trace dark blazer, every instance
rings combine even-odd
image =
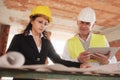
[[[26,65],[39,64],[45,64],[45,61],[48,56],[54,63],[59,63],[69,67],[80,67],[80,63],[74,62],[63,60],[61,59],[54,49],[50,41],[51,40],[46,39],[43,37],[41,38],[42,42],[41,50],[39,54],[39,52],[36,45],[34,40],[32,36],[33,35],[29,35],[25,36],[22,34],[18,34],[14,36],[12,41],[7,51],[7,52],[12,51],[17,51],[23,54],[25,58],[25,63]]]

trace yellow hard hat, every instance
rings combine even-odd
[[[30,16],[33,16],[37,14],[41,14],[47,16],[49,18],[50,22],[52,22],[52,18],[50,10],[48,6],[38,6],[34,8],[31,12]]]

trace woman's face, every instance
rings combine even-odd
[[[46,28],[48,24],[48,20],[43,17],[37,17],[36,19],[31,21],[32,27],[32,31],[34,31],[38,33],[39,34],[41,34]]]

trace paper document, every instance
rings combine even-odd
[[[93,74],[94,76],[95,73],[106,74],[120,74],[120,62],[117,63],[104,65],[96,67],[85,68],[81,68],[69,67],[63,66],[65,65],[58,64],[48,65],[44,67],[50,72],[50,71],[53,72],[51,71],[64,72],[77,73],[89,74]],[[42,67],[38,67],[37,66],[36,71],[41,71],[41,69],[44,69]],[[93,73],[94,71],[94,75]]]
[[[17,67],[15,68],[20,67],[24,64],[25,60],[24,56],[20,53],[19,52],[11,51],[13,52],[9,52],[5,54],[0,57],[0,67],[7,67],[5,68],[9,67],[13,68],[11,67]]]
[[[97,47],[99,48],[96,47],[94,48],[90,48],[86,51],[88,51],[92,53],[96,53],[107,54],[110,50],[110,58],[112,58],[117,52],[120,48],[120,47]]]
[[[26,70],[31,70],[29,71],[33,70],[39,72],[60,72],[58,73],[63,72],[61,73],[65,72],[70,73],[75,73],[73,74],[77,73],[84,74],[89,74],[93,75],[98,74],[96,75],[100,74],[101,75],[102,74],[115,75],[115,74],[120,75],[120,62],[117,63],[104,65],[96,67],[84,68],[79,68],[71,67],[67,67],[63,65],[59,64],[47,65],[24,65],[18,68],[18,67],[15,68],[14,66],[13,68],[17,69]],[[7,67],[11,69],[12,67]]]

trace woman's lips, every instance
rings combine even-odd
[[[43,29],[38,29],[41,31],[43,31]]]

